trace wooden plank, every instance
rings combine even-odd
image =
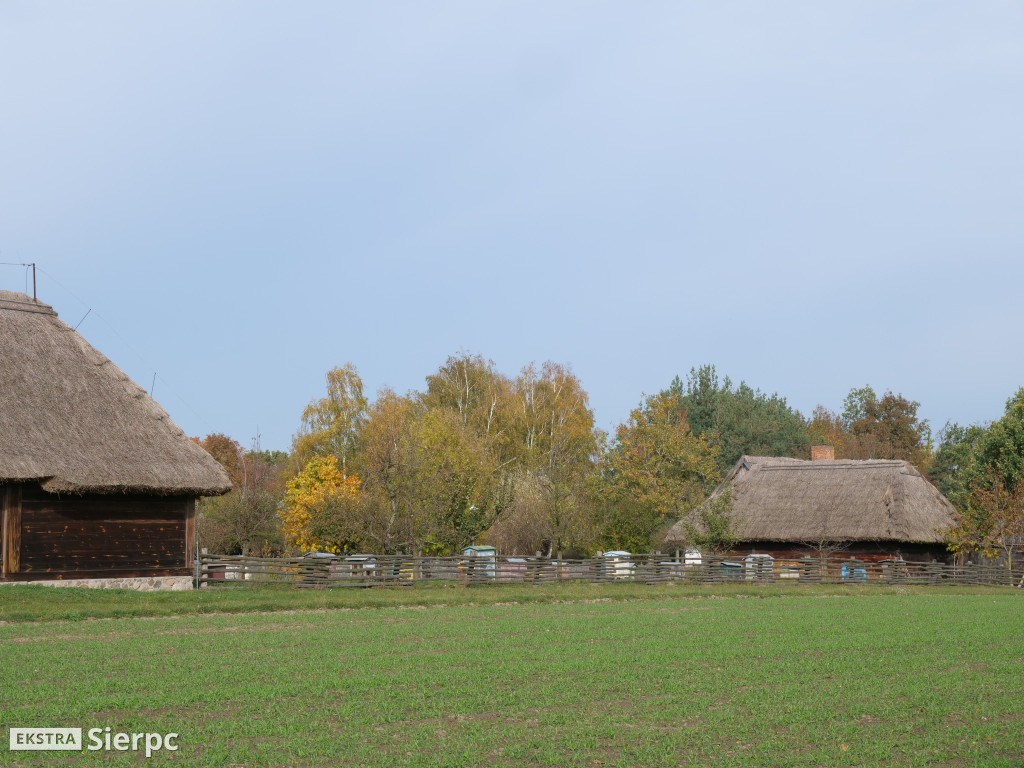
[[[23,506],[25,520],[32,520],[35,524],[44,526],[48,525],[57,526],[73,523],[96,525],[125,525],[140,524],[144,525],[181,523],[185,521],[184,513],[179,515],[134,513],[129,511],[108,510],[102,513],[85,510],[79,512],[69,509],[57,511],[46,508],[31,509]]]
[[[139,559],[176,559],[180,565],[184,562],[183,551],[179,549],[171,549],[156,547],[142,549],[129,550],[79,549],[72,551],[58,548],[47,550],[33,550],[22,553],[21,562],[23,567],[28,563],[41,563],[80,559],[124,560]]]
[[[149,526],[135,525],[71,525],[61,528],[54,528],[50,526],[40,527],[23,518],[22,528],[23,540],[29,538],[42,541],[49,540],[64,540],[76,538],[87,539],[123,538],[141,540],[158,540],[179,539],[184,547],[186,527],[184,522],[154,524]]]
[[[183,559],[179,553],[172,553],[148,552],[126,555],[107,553],[91,553],[71,554],[63,556],[41,556],[33,558],[23,558],[21,565],[21,570],[45,570],[50,571],[71,570],[82,567],[89,563],[99,564],[131,563],[141,566],[152,563],[180,567]]]
[[[158,520],[183,521],[193,500],[177,497],[167,499],[158,497],[154,498],[114,496],[53,496],[22,502],[27,516],[39,520],[62,520],[69,519],[94,521],[98,520],[131,522],[140,520],[151,521]]]
[[[9,485],[5,485],[0,490],[0,578],[5,577],[8,572],[7,555],[7,527],[9,500],[11,489]]]
[[[144,506],[176,508],[181,507],[191,497],[186,495],[178,496],[159,496],[140,494],[94,494],[52,493],[44,490],[37,484],[24,485],[23,500],[28,505],[44,504],[56,507],[67,505],[74,507],[84,504],[93,504],[125,506],[127,507]]]
[[[196,548],[196,502],[194,498],[186,501],[185,518],[185,529],[184,533],[185,543],[185,551],[186,565],[189,569],[193,568]]]
[[[185,525],[185,516],[169,517],[104,517],[86,514],[79,515],[71,514],[56,515],[48,511],[37,511],[23,510],[24,523],[39,530],[47,530],[62,531],[68,528],[80,528],[86,530],[93,530],[106,527],[127,529],[134,528],[144,529],[162,525]]]
[[[21,545],[21,522],[22,518],[21,499],[21,485],[8,485],[5,490],[5,497],[3,523],[3,577],[16,574],[20,571]]]
[[[121,539],[106,539],[99,541],[92,539],[71,539],[63,542],[56,540],[42,541],[34,540],[22,542],[21,561],[25,562],[29,559],[54,555],[79,553],[86,554],[109,553],[157,552],[172,553],[180,557],[184,568],[185,552],[182,540],[172,541],[164,541]]]
[[[96,524],[165,523],[185,521],[185,510],[139,510],[135,511],[118,509],[96,510],[76,510],[69,508],[58,510],[47,508],[32,508],[23,504],[26,519],[32,519],[41,524],[49,523],[60,524],[70,521],[78,521]]]
[[[115,551],[122,548],[117,544],[123,542],[128,549],[137,551],[151,549],[157,549],[180,552],[184,556],[184,539],[183,530],[179,530],[176,535],[161,534],[145,536],[134,535],[120,536],[96,534],[90,535],[75,534],[62,537],[53,535],[39,536],[26,534],[22,538],[22,557],[31,552],[66,551]]]
[[[29,540],[43,542],[52,541],[89,540],[120,539],[140,541],[154,540],[158,541],[179,540],[184,547],[186,529],[184,522],[144,526],[119,526],[109,525],[94,527],[75,525],[69,525],[62,529],[34,526],[23,518],[22,529],[23,542]]]
[[[59,519],[40,517],[24,510],[23,515],[23,526],[28,530],[41,532],[64,533],[75,531],[85,532],[100,531],[144,531],[160,527],[179,527],[184,530],[185,518],[156,519],[106,520],[79,516],[75,517],[69,516]]]
[[[156,545],[144,547],[110,548],[100,546],[67,548],[54,545],[44,548],[35,547],[22,550],[21,561],[22,565],[31,562],[35,563],[50,562],[55,563],[80,557],[102,557],[121,558],[144,557],[173,557],[184,567],[184,550],[180,547],[169,547]]]
[[[81,570],[98,570],[118,568],[180,568],[181,557],[135,556],[98,555],[94,556],[79,556],[63,558],[59,560],[50,559],[42,560],[28,560],[22,563],[20,573],[64,573],[69,577],[74,577],[73,572]]]

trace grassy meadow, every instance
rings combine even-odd
[[[635,585],[560,585],[539,589],[511,587],[313,592],[238,590],[143,595],[18,586],[0,591],[0,721],[4,726],[107,727],[124,732],[178,731],[180,749],[145,758],[130,752],[0,752],[0,763],[13,765],[394,766],[580,766],[765,765],[1021,766],[1024,762],[1024,595],[1014,590],[715,587],[676,588]]]

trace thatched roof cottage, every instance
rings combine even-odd
[[[168,414],[116,366],[59,319],[51,307],[20,293],[0,291],[0,509],[2,513],[2,581],[173,576],[189,575],[194,547],[196,497],[226,493],[231,487],[223,468],[169,419]]]
[[[953,525],[957,515],[951,503],[909,462],[898,460],[827,460],[808,461],[790,458],[743,456],[711,497],[731,488],[733,524],[742,541],[735,553],[763,553],[791,559],[824,550],[865,559],[901,557],[907,560],[948,560],[943,531]],[[669,544],[686,540],[682,523],[677,523],[665,536]]]

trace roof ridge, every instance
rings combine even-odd
[[[11,311],[19,311],[53,315],[57,314],[50,305],[31,298],[26,294],[8,291],[0,291],[0,309]]]
[[[902,460],[850,460],[858,463],[847,463],[841,460],[833,462],[820,461],[803,464],[761,464],[752,466],[758,466],[760,471],[786,471],[840,469],[867,469],[887,467],[894,468],[908,463]]]

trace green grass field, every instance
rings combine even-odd
[[[0,752],[0,763],[17,765],[446,766],[896,765],[1017,766],[1024,764],[1024,594],[1010,590],[945,590],[718,588],[562,585],[538,590],[514,587],[320,592],[242,591],[151,596],[18,587],[0,591],[0,648],[0,722],[7,727],[48,726],[112,727],[115,732],[179,731],[180,750],[145,758],[129,752]],[[125,611],[156,618],[115,618],[97,621],[53,621],[54,616],[84,617]],[[330,610],[367,605],[379,610]]]

